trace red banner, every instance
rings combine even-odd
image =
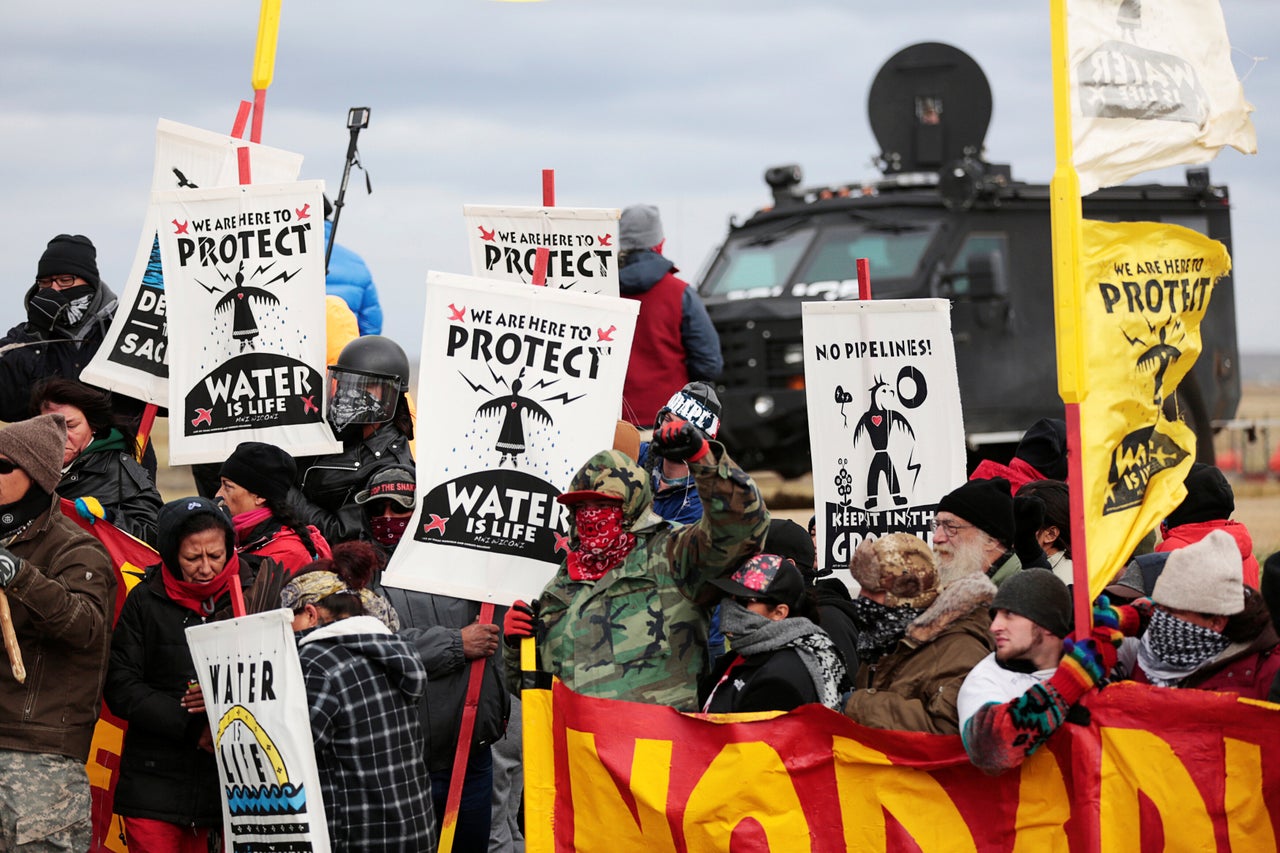
[[[525,691],[526,833],[529,851],[733,851],[991,851],[1276,850],[1275,826],[1280,817],[1280,716],[1278,707],[1195,690],[1169,690],[1125,683],[1112,685],[1082,702],[1084,723],[1068,723],[1020,769],[992,778],[970,765],[959,737],[867,729],[816,704],[771,719],[685,716],[668,708],[583,697],[556,683],[548,701],[546,691]]]

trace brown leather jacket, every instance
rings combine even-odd
[[[944,587],[935,602],[908,625],[905,635],[894,648],[875,663],[861,665],[856,680],[856,688],[845,708],[845,714],[864,726],[875,728],[959,735],[957,701],[960,686],[968,672],[994,648],[990,633],[989,607],[997,587],[983,575],[964,575]]]
[[[8,547],[22,562],[6,591],[27,674],[25,683],[17,684],[6,661],[0,661],[0,749],[59,754],[85,762],[102,701],[102,686],[107,664],[116,593],[116,577],[105,548],[96,539],[62,514],[57,497],[52,497],[50,509],[35,519]]]

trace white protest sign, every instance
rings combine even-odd
[[[159,231],[171,328],[182,330],[182,346],[173,350],[169,396],[171,465],[223,461],[241,441],[252,440],[276,444],[297,456],[329,454],[342,449],[323,417],[325,362],[325,310],[322,182],[310,182],[153,193],[164,227]]]
[[[163,407],[168,405],[168,354],[166,293],[157,231],[161,222],[153,203],[148,205],[142,233],[115,317],[97,353],[80,375],[83,381]],[[255,180],[264,183],[292,182],[298,177],[303,156],[161,119],[157,125],[152,191],[233,186],[239,184],[238,149],[247,149],[251,172]]]
[[[289,611],[282,609],[186,628],[187,641],[205,699],[221,786],[225,848],[230,851],[299,850],[327,853],[330,849],[324,805],[311,732],[307,695]]]
[[[807,407],[810,433],[820,566],[846,572],[852,552],[861,541],[891,532],[908,532],[931,542],[930,525],[940,499],[965,480],[964,433],[948,301],[944,299],[803,302],[802,313]]]
[[[538,247],[548,249],[547,287],[615,296],[619,295],[616,238],[620,213],[618,209],[543,207],[504,207],[463,205],[474,276],[532,283]]]
[[[612,446],[638,306],[638,302],[431,271],[428,276],[418,398],[432,405],[421,409],[417,424],[417,504],[407,531],[382,580],[387,585],[505,604],[538,594],[568,551],[568,511],[555,500],[590,455]]]

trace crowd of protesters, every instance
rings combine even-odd
[[[616,445],[590,455],[559,498],[571,520],[567,555],[541,593],[481,624],[479,602],[381,586],[381,570],[403,539],[416,500],[408,357],[392,339],[368,334],[345,345],[329,368],[328,421],[343,451],[320,459],[294,459],[283,447],[244,441],[219,467],[203,471],[207,495],[163,503],[135,440],[131,404],[77,381],[115,307],[98,275],[92,242],[64,234],[51,241],[27,297],[28,319],[5,339],[26,345],[0,354],[0,416],[12,422],[0,430],[0,579],[21,651],[44,670],[30,682],[0,676],[0,849],[12,849],[20,836],[78,850],[88,847],[90,796],[84,765],[100,699],[127,723],[114,806],[131,850],[204,851],[222,822],[210,727],[183,632],[188,626],[230,617],[233,579],[260,605],[292,611],[331,840],[336,850],[434,850],[457,756],[466,756],[454,851],[519,850],[519,644],[532,638],[539,668],[585,695],[664,705],[694,713],[786,711],[815,702],[869,727],[959,736],[975,765],[994,773],[1017,766],[1058,730],[1084,696],[1115,679],[1280,701],[1280,640],[1268,602],[1280,597],[1280,564],[1259,567],[1247,529],[1230,519],[1235,497],[1220,470],[1197,463],[1186,478],[1187,497],[1096,601],[1091,633],[1074,630],[1065,424],[1047,419],[1032,425],[1009,463],[987,462],[939,501],[929,540],[901,532],[862,541],[846,566],[822,566],[811,529],[771,516],[758,487],[719,441],[718,346],[697,298],[660,253],[664,237],[655,207],[625,210],[621,232],[623,293],[642,304]],[[113,631],[117,583],[103,546],[60,511],[63,497],[88,524],[108,522],[153,545],[160,557],[126,598]],[[470,743],[459,745],[470,671],[483,663]],[[626,420],[652,433],[641,442]]]

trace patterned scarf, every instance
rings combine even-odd
[[[1151,620],[1142,638],[1138,654],[1139,665],[1152,683],[1158,686],[1175,686],[1205,663],[1220,655],[1231,643],[1227,637],[1213,630],[1185,621],[1158,608],[1153,611]]]
[[[577,549],[569,552],[567,559],[567,569],[571,579],[575,581],[596,581],[613,568],[620,565],[634,547],[636,536],[622,530],[622,508],[619,503],[602,506],[578,508],[575,513],[575,526],[579,544]]]
[[[907,627],[924,609],[906,606],[890,607],[863,596],[858,596],[852,600],[855,611],[854,620],[859,630],[856,645],[860,661],[872,664],[893,648],[904,635]]]
[[[744,657],[791,648],[798,653],[815,685],[821,704],[839,711],[839,694],[846,686],[847,675],[844,664],[828,635],[806,617],[793,617],[774,621],[751,611],[727,597],[721,604],[721,629],[729,638],[732,651]]]

